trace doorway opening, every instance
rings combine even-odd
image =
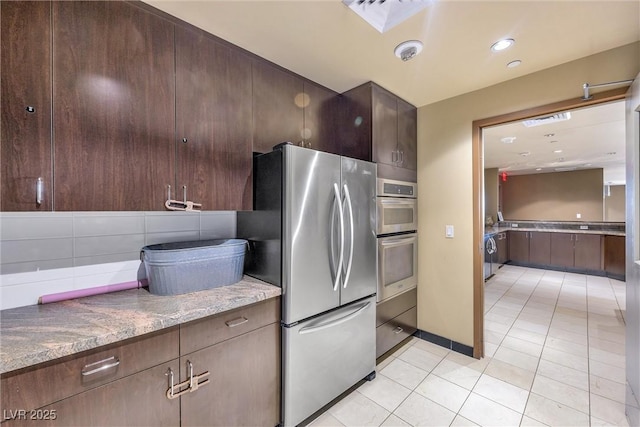
[[[480,358],[484,356],[484,253],[485,249],[484,240],[485,221],[486,221],[484,205],[484,153],[483,129],[499,125],[563,112],[616,101],[624,100],[627,89],[626,87],[596,94],[590,99],[585,101],[581,98],[577,98],[493,117],[475,121],[472,125],[473,165],[473,192],[474,250],[473,264],[474,281],[474,358]]]

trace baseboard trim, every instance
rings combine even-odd
[[[473,358],[473,347],[468,346],[438,335],[418,329],[413,335],[418,338],[435,344],[454,351]]]

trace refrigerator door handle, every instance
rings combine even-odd
[[[360,314],[371,305],[371,302],[367,302],[367,303],[358,308],[354,311],[344,316],[337,319],[333,320],[314,326],[303,327],[298,333],[301,335],[316,332],[325,329],[333,327],[346,322],[356,317]]]
[[[337,204],[338,204],[338,209],[340,221],[340,246],[339,259],[336,271],[335,278],[333,289],[335,292],[338,289],[341,276],[342,269],[344,258],[344,220],[343,206],[339,188],[337,183],[334,183],[334,192]]]
[[[350,244],[349,257],[346,270],[344,277],[344,282],[343,287],[346,288],[350,277],[353,260],[354,246],[355,241],[354,230],[354,219],[352,203],[350,193],[347,185],[345,183],[344,188],[346,204],[349,210],[350,238]]]

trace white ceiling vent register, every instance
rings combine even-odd
[[[381,33],[383,33],[427,7],[433,0],[343,0],[343,3],[360,16],[377,30]]]
[[[563,112],[547,116],[526,120],[522,122],[525,127],[531,127],[543,125],[556,122],[570,120],[571,116],[570,112]]]

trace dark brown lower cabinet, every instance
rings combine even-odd
[[[602,247],[602,236],[593,234],[574,234],[574,267],[579,269],[599,271],[603,270]]]
[[[574,235],[570,233],[551,233],[551,248],[550,265],[556,267],[562,267],[569,268],[574,266]]]
[[[509,258],[512,262],[517,264],[529,262],[529,232],[519,231],[509,231]]]
[[[529,232],[529,263],[537,265],[548,265],[550,262],[550,257],[551,241],[550,237],[551,233],[547,232]]]
[[[618,236],[606,235],[604,238],[604,268],[607,274],[612,275],[610,276],[624,280],[626,272],[626,259],[625,236]]]
[[[181,426],[276,426],[279,422],[280,398],[280,326],[274,323],[248,333],[181,357],[181,380],[185,379],[187,360],[191,362],[196,375],[209,370],[209,384],[203,386],[193,393],[187,393],[181,397]]]

